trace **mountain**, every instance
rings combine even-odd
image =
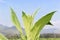
[[[3,35],[6,36],[7,38],[11,38],[11,37],[18,37],[19,38],[20,37],[20,34],[19,31],[16,28],[15,26],[9,27],[8,26],[5,26],[0,24],[0,33],[2,33]],[[54,37],[54,35],[58,34],[59,37],[60,37],[60,29],[57,28],[48,28],[48,29],[42,29],[40,33],[41,34],[41,36],[43,35],[43,36],[45,35],[46,37],[48,34],[50,36],[52,35],[52,37]],[[24,28],[22,28],[22,30],[25,36],[25,31],[24,31]],[[50,34],[52,34],[50,35]]]
[[[9,27],[5,26],[0,24],[0,33],[1,33],[8,38],[14,37],[18,37],[16,36],[20,37],[20,33],[19,32],[16,28],[15,26]],[[22,29],[22,30],[25,36],[25,32],[23,28]]]
[[[14,35],[19,36],[20,34],[18,30],[17,30],[15,26],[10,27],[6,26],[0,24],[0,33],[1,33],[5,36],[9,38],[11,38],[11,36],[16,36]]]
[[[41,32],[41,34],[51,33],[51,34],[55,33],[53,34],[60,34],[60,29],[54,28],[50,28],[48,29],[43,29]]]
[[[60,38],[60,29],[58,28],[59,29],[55,28],[51,28],[47,29],[43,29],[40,33],[40,37],[43,38]]]
[[[4,30],[9,28],[10,27],[6,26],[0,24],[0,31]]]

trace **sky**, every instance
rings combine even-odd
[[[39,8],[40,8],[40,9],[36,15],[34,20],[35,22],[40,18],[45,15],[49,13],[49,12],[56,11],[56,12],[53,16],[51,20],[51,22],[55,25],[54,28],[60,28],[59,25],[60,27],[59,23],[60,25],[60,0],[0,0],[0,24],[5,25],[10,27],[14,25],[13,24],[11,20],[11,17],[10,8],[13,8],[16,13],[16,15],[17,15],[20,22],[21,22],[21,26],[22,24],[21,20],[22,22],[22,11],[26,12],[26,14],[28,14],[32,15],[35,10]],[[45,27],[48,28],[50,27]]]

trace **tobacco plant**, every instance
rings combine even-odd
[[[34,18],[37,13],[39,9],[36,10],[33,14],[34,15],[27,15],[23,10],[22,13],[22,17],[24,26],[25,34],[26,32],[25,36],[24,33],[23,33],[21,25],[19,20],[18,19],[16,14],[12,8],[11,9],[11,18],[13,23],[16,27],[19,32],[20,32],[20,36],[21,38],[17,40],[40,40],[40,32],[43,28],[45,25],[52,25],[50,21],[53,15],[56,11],[51,12],[46,15],[42,17],[37,21],[34,23]],[[0,35],[0,39],[3,40],[9,40],[1,34]]]
[[[56,11],[51,12],[46,15],[42,17],[36,22],[34,24],[34,18],[39,9],[34,12],[33,15],[27,15],[23,10],[22,12],[22,16],[24,27],[26,34],[24,36],[20,22],[17,17],[16,14],[12,8],[11,9],[11,18],[13,23],[16,27],[20,33],[21,39],[22,40],[40,40],[40,32],[44,26],[50,24],[48,25],[52,25],[50,21],[53,15]]]

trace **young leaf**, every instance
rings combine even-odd
[[[36,22],[31,31],[32,33],[33,38],[34,38],[39,35],[39,34],[41,30],[51,19],[53,15],[56,11],[54,11],[44,16]]]
[[[18,30],[18,32],[19,30],[21,34],[22,32],[21,25],[20,24],[15,12],[14,12],[12,8],[11,9],[11,15],[12,21]]]
[[[28,39],[30,36],[30,32],[32,24],[33,18],[33,17],[29,15],[28,17],[25,13],[25,12],[22,11],[22,17],[24,24],[24,26],[26,33]]]
[[[0,40],[8,40],[6,37],[1,34],[0,35]]]
[[[38,9],[34,12],[33,17],[35,17],[35,16],[39,10],[41,8]]]
[[[25,13],[25,12],[22,11],[22,16],[24,24],[25,30],[28,32],[30,30],[33,18],[31,18],[33,17],[29,15],[28,17]]]
[[[11,9],[11,15],[12,21],[20,33],[22,39],[25,38],[23,34],[21,26],[17,17],[15,12],[14,12],[12,8]]]

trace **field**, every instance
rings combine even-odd
[[[41,40],[60,40],[60,38],[41,38]]]
[[[60,38],[40,38],[40,40],[60,40]],[[19,39],[9,39],[12,40],[21,40]]]

